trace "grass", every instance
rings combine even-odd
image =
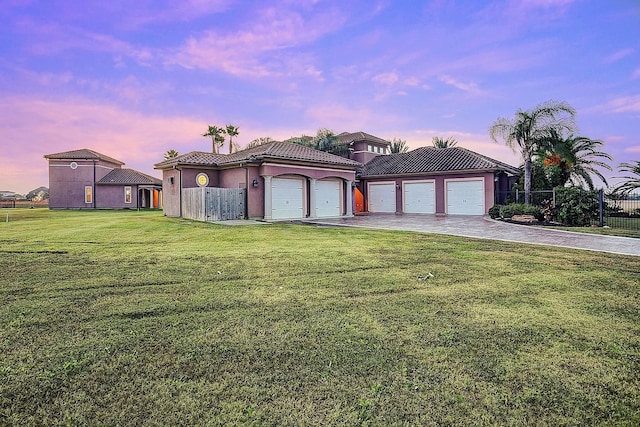
[[[0,425],[609,425],[636,425],[640,424],[640,279],[636,257],[425,234],[280,224],[232,227],[165,218],[158,212],[98,212],[14,210],[0,229]]]
[[[545,224],[544,228],[550,228],[567,231],[585,233],[602,235],[635,238],[640,238],[640,229],[621,228],[613,227],[609,228],[597,227],[579,227],[557,226],[546,226]]]

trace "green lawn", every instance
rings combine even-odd
[[[0,230],[0,425],[434,425],[640,425],[640,259],[635,257],[424,234],[281,224],[231,227],[164,218],[161,212],[86,212],[11,209],[8,223],[2,210]]]

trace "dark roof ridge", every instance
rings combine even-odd
[[[44,155],[44,158],[48,160],[55,159],[71,159],[102,160],[121,165],[125,164],[124,162],[90,149],[83,148],[81,149],[71,150],[63,152],[48,154]]]

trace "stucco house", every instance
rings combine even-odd
[[[352,187],[355,181],[356,168],[362,165],[356,161],[288,142],[272,142],[231,154],[218,154],[195,151],[156,164],[155,168],[163,171],[164,214],[168,216],[182,217],[182,189],[201,187],[246,188],[246,217],[256,219],[287,219],[353,216]]]
[[[49,209],[119,209],[158,208],[162,206],[162,180],[131,169],[122,168],[124,162],[86,148],[70,151],[44,155],[49,164]]]
[[[257,219],[293,219],[350,216],[357,212],[418,213],[484,215],[493,204],[500,201],[500,195],[511,189],[519,172],[517,168],[463,148],[438,149],[430,147],[422,147],[408,153],[390,154],[390,142],[363,132],[338,134],[339,141],[348,147],[347,154],[343,157],[287,142],[273,142],[231,154],[217,154],[205,152],[191,152],[156,164],[155,168],[163,171],[164,214],[168,216],[182,217],[182,189],[201,187],[246,188],[247,217]]]

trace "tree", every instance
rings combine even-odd
[[[235,150],[237,151],[238,147],[237,144],[234,144],[232,138],[238,135],[239,134],[238,127],[230,124],[226,126],[226,133],[229,137],[229,154],[230,154]]]
[[[565,131],[572,132],[574,128],[575,109],[565,102],[548,101],[537,106],[532,110],[525,111],[518,109],[514,117],[510,119],[501,117],[497,119],[489,129],[490,138],[497,143],[499,138],[515,152],[519,150],[524,162],[525,194],[525,204],[530,204],[532,158],[543,142],[549,140],[552,130],[562,135]]]
[[[458,141],[456,140],[452,137],[447,138],[446,140],[441,138],[442,137],[433,137],[432,142],[434,147],[437,148],[448,148],[453,147],[457,145]]]
[[[317,131],[316,137],[301,136],[303,137],[295,137],[288,140],[288,141],[296,144],[306,146],[318,150],[328,152],[335,155],[344,156],[348,154],[348,146],[340,143],[340,141],[333,131],[325,128],[322,128]]]
[[[252,148],[263,145],[267,143],[275,141],[270,137],[260,137],[253,140],[246,145],[245,148],[246,149]]]
[[[207,137],[211,137],[212,141],[212,153],[218,153],[218,146],[222,146],[224,143],[224,139],[225,129],[216,126],[212,126],[208,125],[208,131],[201,136]]]
[[[166,160],[173,158],[178,157],[179,153],[174,149],[170,149],[164,154],[163,159]]]
[[[543,156],[545,167],[551,168],[555,167],[559,169],[560,181],[557,185],[564,186],[569,182],[575,186],[585,184],[590,190],[594,190],[592,175],[596,176],[607,186],[607,180],[597,168],[612,170],[611,166],[601,159],[612,160],[611,156],[603,151],[599,151],[604,142],[596,139],[591,139],[587,137],[570,135],[565,138],[555,130],[551,130],[550,139],[541,142],[541,148],[546,152]]]
[[[624,194],[628,194],[635,190],[640,189],[640,161],[635,161],[635,163],[621,163],[618,167],[619,171],[623,173],[628,173],[629,175],[618,177],[627,180],[615,187],[614,191],[619,192]]]
[[[390,149],[391,153],[405,153],[407,152],[409,148],[405,140],[400,139],[398,138],[394,138],[391,143]]]

